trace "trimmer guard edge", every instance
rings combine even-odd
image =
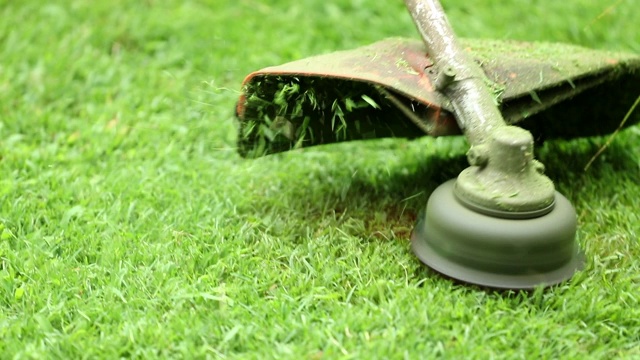
[[[458,134],[460,130],[453,116],[452,106],[446,95],[438,90],[438,77],[441,72],[430,58],[420,40],[391,38],[361,48],[322,55],[263,69],[246,76],[236,111],[240,122],[239,151],[243,156],[254,157],[295,148],[342,141],[393,136],[411,138],[426,135],[436,136]],[[537,139],[560,137],[568,138],[604,134],[614,131],[640,91],[640,57],[634,54],[614,53],[565,44],[468,39],[460,41],[484,70],[506,122],[519,125],[531,131]],[[626,126],[640,121],[640,113],[627,120]],[[407,117],[407,109],[416,116]]]

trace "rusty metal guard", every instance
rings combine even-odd
[[[344,141],[384,137],[407,137],[452,135],[461,133],[452,114],[451,102],[435,87],[436,66],[426,52],[425,46],[418,40],[391,38],[361,48],[317,56],[263,69],[248,75],[243,84],[243,92],[237,105],[237,115],[240,122],[239,151],[243,156],[254,157],[301,147]],[[496,100],[507,123],[519,125],[531,131],[537,138],[574,137],[604,134],[614,130],[640,91],[640,59],[637,55],[593,50],[573,45],[489,40],[464,40],[460,42],[481,66],[490,81]],[[628,120],[627,126],[640,121],[640,113]]]

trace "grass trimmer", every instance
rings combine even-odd
[[[457,39],[438,0],[404,0],[422,38],[422,42],[404,38],[392,38],[357,49],[322,55],[260,70],[247,76],[237,108],[240,130],[238,143],[241,156],[254,157],[313,145],[385,137],[438,136],[464,134],[470,146],[467,156],[470,166],[456,178],[443,184],[433,192],[411,236],[413,251],[422,262],[440,273],[465,282],[496,288],[525,289],[556,284],[570,278],[582,265],[582,256],[575,239],[577,224],[575,210],[567,199],[555,190],[553,183],[544,173],[544,165],[534,159],[534,139],[567,138],[605,134],[615,131],[640,92],[640,59],[637,55],[593,50],[573,45],[508,41]],[[640,116],[636,113],[625,120],[624,126],[638,123]]]

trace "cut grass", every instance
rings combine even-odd
[[[459,138],[389,140],[318,147],[247,161],[237,156],[233,110],[243,76],[256,68],[323,52],[363,45],[391,35],[417,36],[401,2],[329,1],[145,1],[61,1],[46,5],[34,0],[0,1],[0,213],[0,353],[7,358],[219,357],[224,358],[415,358],[443,356],[451,358],[640,358],[640,255],[637,202],[640,191],[640,131],[637,126],[622,132],[586,174],[582,169],[605,139],[548,142],[537,152],[557,186],[574,204],[579,215],[578,239],[588,258],[585,270],[562,286],[538,292],[497,292],[453,283],[424,268],[409,251],[408,232],[432,189],[464,168],[466,144]],[[612,12],[598,18],[614,1],[549,2],[543,5],[526,1],[443,2],[459,35],[571,42],[592,47],[640,52],[637,31],[640,15],[633,0],[619,2]]]

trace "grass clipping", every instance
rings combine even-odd
[[[316,77],[272,76],[257,76],[248,83],[244,90],[246,95],[242,113],[239,117],[240,131],[238,143],[239,151],[242,156],[251,158],[278,152],[315,145],[392,136],[413,137],[420,135],[412,124],[407,122],[404,116],[385,96],[376,86],[366,83],[339,79]]]

